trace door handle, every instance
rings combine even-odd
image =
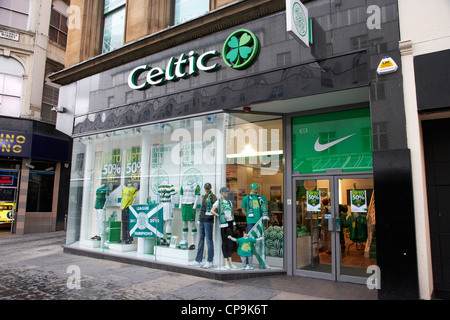
[[[326,219],[328,220],[328,231],[334,231],[335,218],[329,217],[331,218]]]
[[[341,219],[339,218],[331,218],[331,216],[328,220],[328,231],[335,231],[340,232],[342,231],[341,224]]]
[[[342,230],[341,222],[342,224],[342,222],[340,218],[335,218],[336,222],[336,231],[341,232]]]

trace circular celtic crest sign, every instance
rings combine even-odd
[[[198,185],[201,188],[203,185],[203,178],[201,173],[198,169],[194,168],[189,168],[191,169],[186,170],[183,176],[182,181],[182,185],[184,186],[188,185],[189,186],[193,185],[194,187]]]
[[[302,8],[299,3],[295,2],[293,6],[293,12],[292,16],[293,18],[293,22],[297,30],[301,36],[305,36],[307,32],[308,25],[306,20],[306,16]]]
[[[165,171],[161,169],[157,169],[151,176],[151,189],[153,193],[153,194],[157,195],[159,194],[158,191],[159,186],[164,183],[169,183],[169,177],[166,171]]]
[[[137,221],[137,228],[141,230],[143,230],[147,228],[148,218],[146,213],[142,212],[138,214]]]
[[[257,37],[250,31],[245,29],[241,29],[232,33],[226,40],[223,46],[222,55],[224,62],[230,67],[236,69],[242,69],[248,67],[252,63],[256,56],[258,52],[259,44]]]

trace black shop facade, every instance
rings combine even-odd
[[[333,28],[326,22],[337,17],[335,12],[326,5],[308,8],[313,36],[306,45],[286,32],[286,12],[280,12],[175,45],[154,54],[112,65],[99,72],[64,78],[64,71],[51,77],[62,84],[59,105],[70,111],[58,115],[57,127],[63,127],[73,139],[73,147],[66,252],[137,263],[159,268],[224,280],[258,275],[289,274],[365,284],[378,292],[379,299],[417,298],[418,290],[410,159],[407,147],[402,93],[394,89],[402,82],[401,71],[383,75],[376,73],[381,60],[388,56],[399,63],[397,19],[393,18],[383,27],[393,32],[376,33],[357,20],[341,28]],[[220,219],[226,216],[232,226],[231,237],[225,237]],[[231,257],[225,257],[222,245],[227,239],[232,241]],[[202,213],[212,216],[212,228],[207,228],[199,218]],[[253,258],[245,258],[244,246]],[[394,199],[401,199],[402,205],[396,207]],[[72,68],[75,75],[79,65]],[[217,208],[218,218],[212,213]]]

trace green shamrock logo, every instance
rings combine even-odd
[[[226,40],[223,46],[223,50],[222,55],[225,63],[229,66],[235,69],[242,69],[248,67],[252,63],[258,52],[259,43],[257,37],[250,31],[245,29],[241,29],[232,33]]]

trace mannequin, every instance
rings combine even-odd
[[[122,237],[121,244],[131,244],[133,241],[133,237],[130,236],[129,227],[129,208],[133,203],[137,191],[130,182],[122,191],[122,199],[121,203],[122,217]]]
[[[96,191],[95,211],[96,215],[96,235],[90,239],[95,240],[101,240],[100,236],[102,232],[102,222],[106,220],[106,211],[105,209],[107,197],[109,196],[109,188],[104,185],[106,184],[101,184],[101,185]]]
[[[170,185],[166,182],[165,182],[158,187],[158,202],[163,205],[163,218],[165,226],[166,239],[161,239],[161,245],[169,246],[171,237],[171,226],[173,219],[173,212],[174,206],[172,201],[173,197],[176,193],[174,186]]]
[[[211,211],[216,217],[217,215],[219,221],[222,239],[222,251],[224,256],[225,264],[225,269],[237,269],[232,262],[233,244],[231,238],[234,234],[234,227],[236,224],[234,220],[233,209],[232,202],[228,199],[228,195],[230,191],[225,187],[220,189],[221,196],[222,198],[215,202]]]
[[[238,245],[238,254],[241,258],[242,264],[242,270],[248,269],[250,270],[254,270],[253,263],[253,249],[252,251],[253,244],[262,239],[264,238],[262,237],[256,239],[249,237],[247,233],[245,232],[244,231],[243,237],[237,239],[231,236],[228,236],[229,239],[236,242]]]
[[[213,205],[217,199],[213,192],[211,191],[212,187],[210,183],[205,183],[204,188],[205,194],[202,198],[201,208],[198,221],[200,230],[199,235],[199,239],[197,253],[195,260],[189,265],[200,267],[203,258],[204,246],[204,241],[206,237],[206,240],[208,249],[207,252],[207,261],[202,267],[207,269],[212,267],[214,255],[213,232],[214,216],[211,211]]]
[[[264,196],[258,194],[259,185],[253,182],[250,187],[251,189],[250,194],[244,197],[242,201],[241,206],[246,217],[247,224],[246,231],[249,232],[254,225],[258,222],[261,217],[265,220],[269,220],[268,212],[267,207],[268,202]]]
[[[188,226],[190,223],[191,231],[192,243],[188,250],[194,250],[196,240],[197,232],[195,220],[195,216],[197,203],[200,195],[200,187],[194,185],[194,182],[189,182],[180,188],[180,206],[182,210],[183,231],[182,238],[180,242],[179,248],[184,249],[188,249],[188,243],[187,239],[188,233]]]

